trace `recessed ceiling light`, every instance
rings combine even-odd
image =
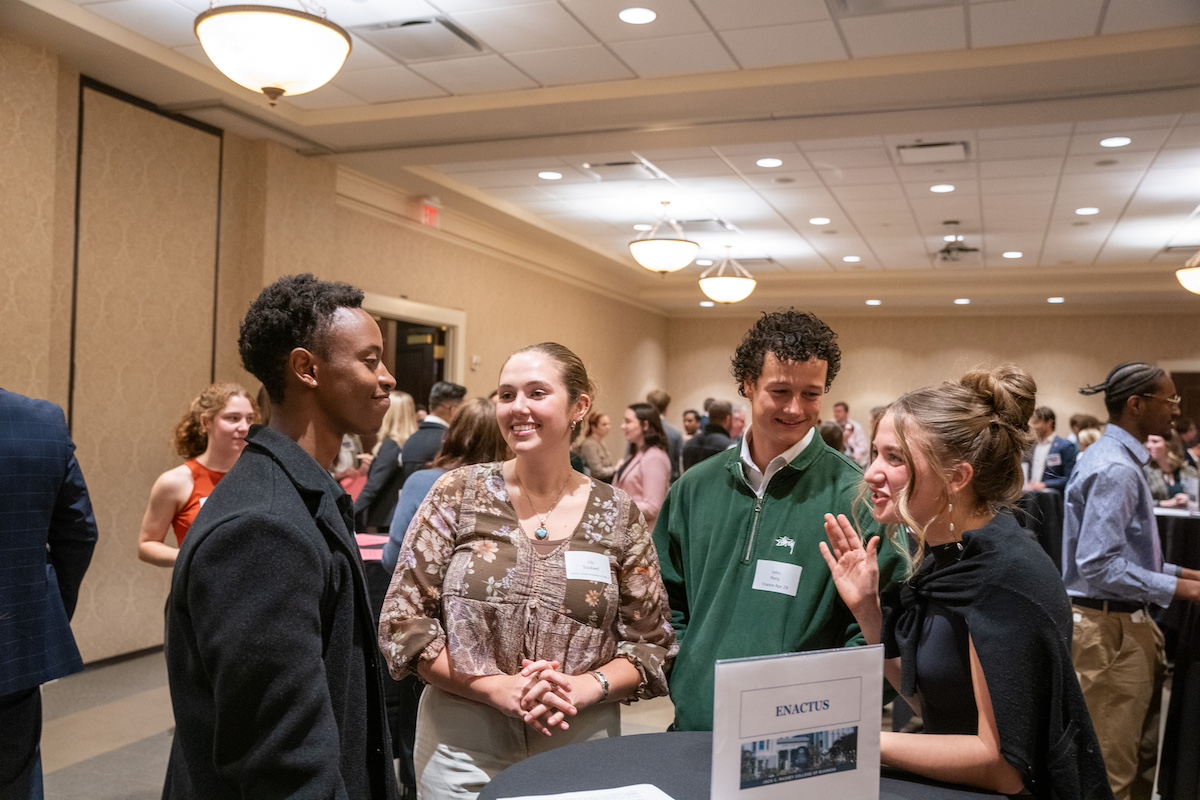
[[[638,7],[630,7],[619,12],[618,16],[623,22],[636,25],[648,24],[656,19],[657,15],[654,11],[646,8]]]
[[[948,234],[943,236],[943,242],[953,242],[957,239],[956,235],[952,234]]]
[[[968,298],[958,298],[953,301],[955,305],[969,305],[972,301]]]
[[[1007,251],[1002,253],[1002,257],[1008,259],[1018,259],[1023,257],[1023,252],[1019,251]]]
[[[1115,137],[1111,137],[1101,140],[1100,145],[1107,148],[1114,148],[1126,146],[1130,144],[1132,140],[1128,137],[1120,136]]]
[[[649,231],[653,230],[653,225],[645,223],[641,223],[633,225],[633,229],[637,231]]]
[[[882,301],[877,299],[869,299],[865,301],[865,305],[872,306],[878,306],[882,305]]]
[[[936,193],[947,193],[955,191],[955,186],[950,184],[938,184],[930,187],[930,191]]]
[[[1100,213],[1099,209],[1095,207],[1083,207],[1075,209],[1074,214],[1082,216],[1087,216],[1096,215]]]
[[[764,168],[776,168],[782,166],[783,162],[781,159],[772,157],[764,157],[766,158],[761,158],[756,161],[757,166]]]
[[[830,224],[831,221],[830,218],[822,217],[815,217],[809,219],[809,223],[817,226]]]
[[[700,301],[698,306],[705,308],[711,308],[715,306],[715,302],[706,300],[707,301]]]
[[[1061,304],[1065,302],[1065,297],[1047,297],[1047,302],[1051,304]]]
[[[857,256],[845,256],[842,260],[847,263],[857,263],[862,261],[861,257]]]
[[[711,266],[714,262],[710,259],[697,259],[695,262],[696,265],[701,266]]]
[[[553,181],[560,180],[563,176],[560,172],[554,171],[543,171],[538,173],[538,177],[544,180]]]

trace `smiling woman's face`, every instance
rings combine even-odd
[[[877,522],[890,525],[906,524],[899,507],[900,498],[907,492],[909,513],[918,524],[927,524],[944,509],[944,486],[919,448],[910,447],[913,469],[907,465],[894,424],[893,416],[889,413],[881,419],[876,429],[874,443],[877,453],[875,460],[868,467],[863,477],[871,491],[872,514]]]

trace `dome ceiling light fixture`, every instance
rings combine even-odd
[[[310,92],[328,83],[342,67],[351,49],[351,38],[345,30],[326,19],[324,9],[298,0],[304,11],[265,5],[243,4],[210,7],[195,19],[194,30],[206,54],[218,70],[239,85],[267,96],[272,107],[283,95],[292,96]]]
[[[1188,260],[1183,268],[1176,270],[1175,274],[1180,284],[1188,291],[1200,295],[1200,251],[1199,251]]]
[[[662,201],[663,211],[662,216],[654,226],[646,237],[628,243],[631,254],[638,264],[653,272],[664,274],[680,270],[691,264],[699,250],[699,244],[685,238],[681,226],[667,215],[670,201]],[[657,238],[656,235],[665,224],[677,235],[673,238],[669,237]]]
[[[709,298],[717,303],[732,304],[745,300],[756,288],[757,282],[748,271],[729,255],[732,246],[726,245],[726,254],[720,263],[711,267],[702,274],[699,283],[702,292]],[[730,274],[726,274],[727,268]]]

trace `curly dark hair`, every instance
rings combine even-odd
[[[345,283],[321,281],[309,274],[282,277],[264,289],[250,307],[241,325],[238,346],[243,366],[262,383],[273,403],[281,403],[284,397],[286,364],[291,350],[300,347],[327,358],[327,337],[335,311],[339,308],[361,308],[364,292]]]
[[[771,351],[780,361],[803,362],[815,358],[826,362],[828,366],[825,385],[827,391],[840,369],[840,349],[837,343],[837,335],[822,321],[812,314],[790,309],[764,314],[748,331],[731,360],[731,371],[738,385],[738,392],[745,397],[744,385],[747,381],[753,383],[761,376],[765,355]]]

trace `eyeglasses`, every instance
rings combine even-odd
[[[1140,397],[1159,400],[1167,403],[1176,407],[1180,407],[1182,399],[1178,394],[1171,397],[1162,397],[1151,394],[1141,394]]]

